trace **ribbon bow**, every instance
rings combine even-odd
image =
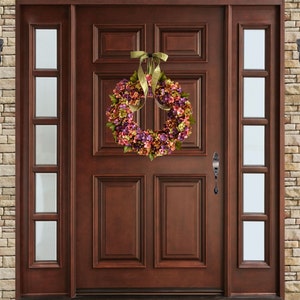
[[[147,61],[147,74],[150,74],[152,77],[151,88],[153,93],[155,92],[156,86],[161,74],[160,64],[160,60],[162,60],[166,62],[168,58],[168,55],[164,53],[160,52],[152,53],[148,53],[144,51],[132,51],[131,54],[131,58],[139,58],[140,61],[138,70],[137,75],[138,73],[138,78],[139,80],[144,93],[145,99],[146,100],[148,92],[148,84],[145,73],[144,72],[142,67],[142,63],[145,59],[149,59],[149,61]]]

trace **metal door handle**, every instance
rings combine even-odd
[[[212,165],[214,174],[215,181],[214,192],[216,195],[218,192],[218,180],[217,182],[218,178],[219,171],[220,165],[220,161],[219,156],[217,152],[214,152],[213,157]]]

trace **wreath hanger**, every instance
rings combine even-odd
[[[151,94],[153,95],[160,77],[161,77],[160,60],[166,62],[168,58],[168,55],[162,52],[148,53],[144,51],[130,51],[131,58],[139,58],[139,65],[138,69],[137,74],[139,80],[144,93],[145,101],[135,106],[131,107],[134,112],[142,108],[145,104],[148,95],[149,89],[148,81],[146,77],[146,74],[151,76]],[[145,74],[141,64],[146,60],[147,62],[147,73]]]

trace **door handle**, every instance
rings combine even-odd
[[[215,180],[214,191],[215,194],[218,194],[218,177],[220,165],[220,160],[219,156],[217,152],[214,152],[213,157],[212,165],[213,169],[214,177]]]

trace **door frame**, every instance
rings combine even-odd
[[[76,14],[76,7],[82,5],[119,5],[123,4],[134,5],[213,5],[221,5],[225,7],[225,30],[226,34],[225,63],[225,105],[224,118],[225,122],[224,131],[224,144],[224,234],[224,296],[230,297],[235,295],[232,289],[232,268],[235,258],[232,257],[232,236],[236,220],[229,219],[234,208],[230,200],[236,192],[231,188],[233,179],[231,175],[236,173],[236,167],[232,162],[236,159],[233,154],[236,146],[231,142],[236,132],[235,125],[232,121],[233,114],[236,113],[236,107],[232,100],[233,86],[233,72],[231,68],[232,64],[235,59],[233,45],[227,41],[232,41],[232,22],[233,6],[238,5],[274,5],[278,7],[280,18],[280,32],[279,36],[280,48],[278,52],[279,68],[279,93],[280,103],[275,116],[279,123],[277,137],[279,147],[276,156],[278,160],[278,180],[279,184],[278,191],[278,217],[279,222],[278,237],[279,241],[278,268],[280,272],[279,277],[278,294],[283,300],[285,287],[284,282],[284,121],[284,44],[284,0],[187,0],[181,1],[167,0],[154,0],[150,2],[146,0],[89,0],[85,1],[79,0],[38,0],[39,5],[65,5],[69,7],[69,33],[70,37],[69,46],[72,50],[68,61],[69,117],[68,130],[70,138],[69,143],[69,168],[68,191],[70,202],[68,217],[69,245],[68,249],[69,257],[68,267],[69,287],[67,294],[71,297],[76,297],[76,255],[75,251],[76,239],[75,199],[76,193],[76,155],[75,151],[76,139],[76,57]],[[37,5],[37,0],[17,0],[17,30],[16,35],[17,59],[16,63],[17,67],[16,76],[17,80],[16,93],[16,134],[17,138],[16,149],[16,218],[17,256],[16,269],[16,299],[20,298],[22,294],[22,285],[20,281],[22,269],[21,263],[22,259],[21,240],[25,237],[22,229],[23,223],[22,201],[24,190],[24,166],[26,169],[27,163],[23,158],[24,151],[22,141],[24,113],[22,109],[22,104],[24,88],[21,83],[24,76],[22,69],[23,58],[22,49],[21,23],[20,19],[22,8],[28,5]]]

